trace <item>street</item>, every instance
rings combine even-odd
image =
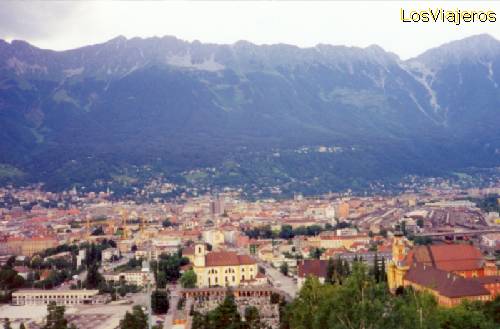
[[[266,263],[262,262],[258,264],[266,270],[266,274],[269,279],[274,287],[283,291],[287,294],[292,298],[294,298],[297,292],[297,285],[291,277],[285,276],[278,270],[274,268]]]

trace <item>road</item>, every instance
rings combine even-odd
[[[481,234],[492,233],[500,233],[500,228],[488,228],[486,229],[471,230],[467,230],[448,232],[436,232],[418,233],[414,236],[425,237],[448,236],[469,236]]]
[[[177,285],[170,285],[169,284],[168,289],[170,289],[170,297],[169,304],[170,306],[168,311],[165,317],[164,326],[165,329],[168,329],[173,328],[173,317],[174,313],[177,309],[177,304],[179,299],[179,295],[180,285],[176,284]]]
[[[278,270],[274,268],[266,263],[261,262],[259,265],[266,269],[266,274],[275,288],[282,290],[292,298],[294,298],[297,292],[297,285],[291,277],[285,276]]]

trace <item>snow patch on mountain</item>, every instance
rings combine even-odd
[[[225,69],[225,66],[215,61],[213,53],[208,59],[205,59],[201,62],[193,62],[193,60],[190,52],[189,51],[184,55],[172,55],[167,57],[166,62],[169,65],[185,68],[190,68],[198,70],[209,71],[213,72],[218,71]]]

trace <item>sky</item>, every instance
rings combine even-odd
[[[245,40],[258,44],[286,43],[304,47],[311,47],[321,43],[327,44],[365,47],[375,44],[406,59],[417,55],[428,49],[450,41],[481,33],[487,33],[500,40],[500,2],[484,1],[448,1],[444,2],[406,1],[321,1],[317,2],[285,1],[269,1],[173,2],[94,1],[90,2],[36,1],[15,1],[5,0],[0,2],[0,38],[9,41],[16,39],[25,40],[39,47],[58,50],[63,50],[106,41],[120,35],[130,38],[172,35],[184,40],[217,43],[233,43],[239,40]],[[458,26],[448,23],[402,23],[399,10],[426,9],[430,7],[451,10],[493,10],[497,12],[498,21],[494,23],[469,23]]]

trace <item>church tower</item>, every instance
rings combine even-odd
[[[403,286],[404,277],[409,268],[410,267],[404,264],[404,260],[406,256],[406,251],[403,234],[396,232],[393,239],[392,252],[392,259],[388,265],[387,270],[387,276],[388,284],[390,291],[394,293],[398,287]]]
[[[196,267],[205,267],[205,263],[206,247],[205,243],[201,242],[196,242],[198,243],[195,243],[194,265]]]

